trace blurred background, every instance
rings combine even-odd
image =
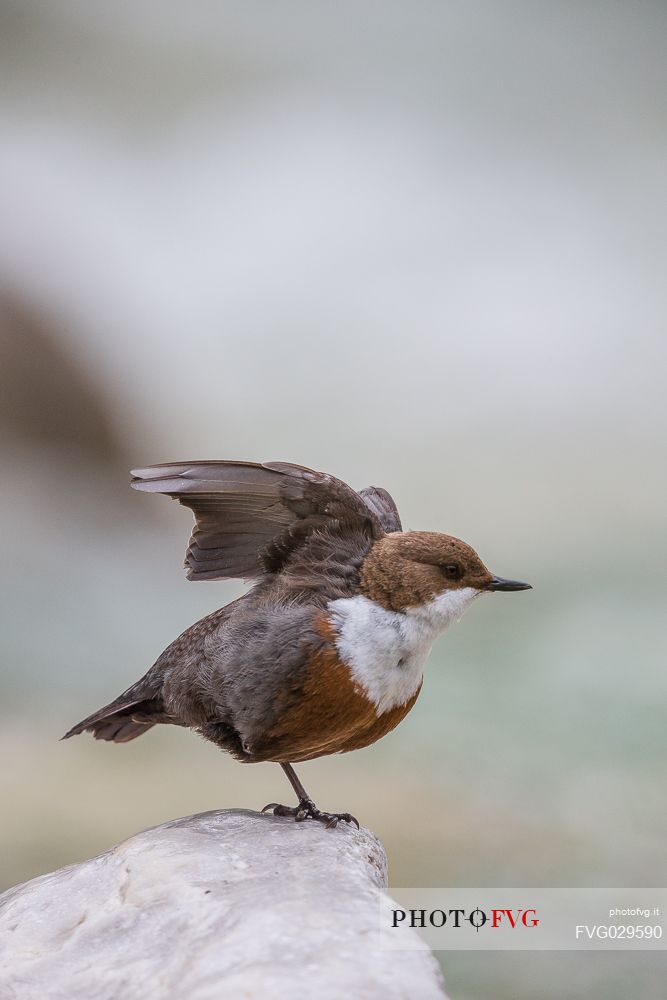
[[[287,460],[332,472],[355,486],[384,485],[397,499],[406,527],[444,530],[471,542],[496,573],[532,581],[534,592],[485,599],[439,642],[429,662],[422,697],[400,729],[370,750],[302,765],[299,773],[322,807],[350,809],[383,839],[395,886],[665,886],[665,790],[667,681],[664,668],[665,221],[667,7],[662,3],[469,2],[225,2],[87,4],[80,0],[0,0],[0,434],[2,481],[0,876],[3,887],[94,854],[147,825],[214,807],[257,807],[290,794],[277,765],[242,767],[186,731],[155,730],[126,747],[57,738],[140,676],[180,630],[242,592],[234,584],[186,582],[181,565],[190,525],[189,511],[127,489],[132,465],[195,458]],[[446,983],[453,1000],[663,997],[665,954],[444,954]]]

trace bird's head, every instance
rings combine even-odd
[[[485,565],[473,548],[459,539],[442,533],[425,531],[410,531],[387,534],[375,544],[363,563],[361,575],[362,593],[382,606],[394,611],[418,612],[425,609],[437,619],[441,617],[443,621],[442,627],[459,618],[474,599],[485,593],[497,591],[515,591],[531,589],[530,584],[495,576]]]

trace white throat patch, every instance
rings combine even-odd
[[[336,645],[340,659],[347,665],[353,678],[376,708],[378,714],[383,714],[398,706],[404,705],[417,691],[421,683],[424,663],[435,640],[441,632],[460,619],[464,612],[483,591],[472,588],[461,588],[444,592],[427,604],[400,612],[390,611],[364,596],[337,599],[329,603],[328,608],[337,637]]]

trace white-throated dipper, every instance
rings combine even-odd
[[[282,816],[318,820],[334,827],[339,820],[358,822],[350,814],[319,811],[299,781],[292,763],[369,746],[395,728],[414,705],[422,684],[422,668],[435,639],[484,592],[530,590],[529,584],[493,576],[470,545],[447,534],[425,531],[403,531],[396,506],[387,491],[372,486],[358,492],[332,476],[292,464],[206,461],[157,465],[133,471],[133,488],[168,495],[194,511],[195,522],[185,559],[188,580],[244,579],[255,584],[247,594],[196,623],[166,648],[146,674],[119,697],[72,728],[64,738],[89,730],[98,739],[122,743],[134,739],[158,723],[190,727],[242,762],[280,762],[299,800],[295,808],[272,803],[264,808]]]

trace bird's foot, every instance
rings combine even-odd
[[[276,803],[269,803],[262,809],[262,813],[272,811],[274,815],[292,817],[298,822],[310,819],[324,823],[327,829],[336,827],[340,820],[355,824],[359,830],[359,821],[349,813],[330,813],[319,810],[311,799],[305,798],[300,800],[298,806],[290,807]]]

